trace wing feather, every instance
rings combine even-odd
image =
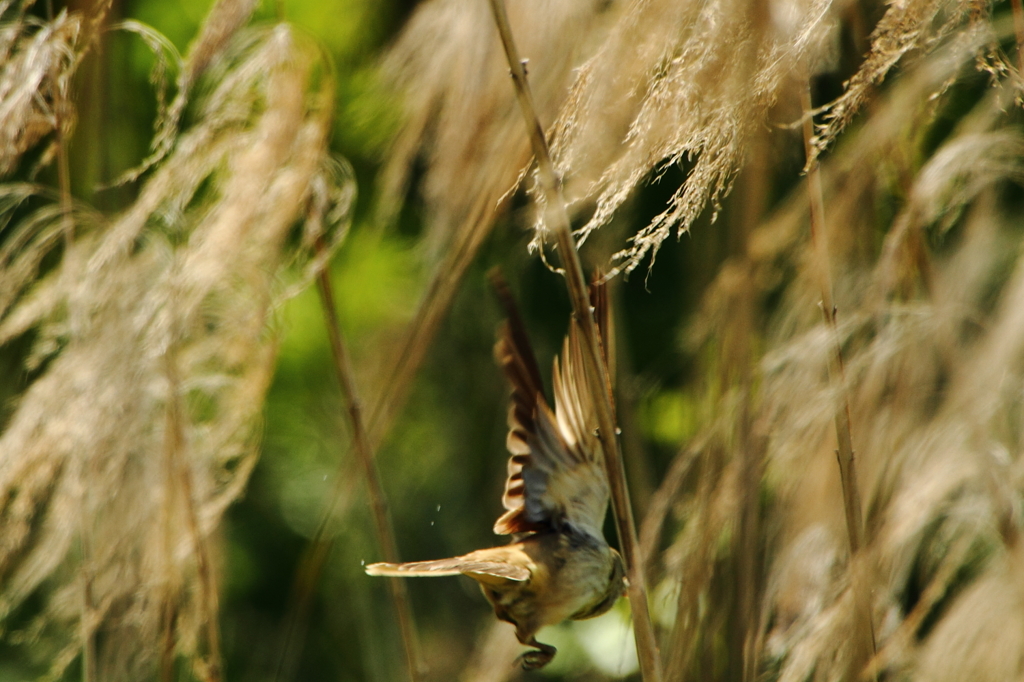
[[[553,373],[555,411],[551,410],[544,398],[535,358],[514,300],[500,275],[492,274],[491,278],[508,318],[500,328],[495,350],[496,359],[513,388],[508,420],[509,432],[506,443],[511,456],[508,463],[508,476],[502,502],[507,511],[495,522],[494,531],[498,534],[526,533],[569,525],[600,538],[609,495],[600,442],[595,434],[596,422],[594,406],[584,371],[581,339],[576,325],[573,321],[563,347],[561,368],[556,358]],[[599,320],[608,320],[607,310],[596,311]],[[606,308],[607,297],[597,297],[598,304]]]

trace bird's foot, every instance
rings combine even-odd
[[[554,657],[557,651],[555,647],[550,645],[544,644],[533,639],[526,645],[538,647],[537,649],[525,652],[520,656],[518,660],[524,670],[533,670],[541,668],[548,664]]]

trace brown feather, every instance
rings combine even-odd
[[[499,329],[499,337],[494,350],[495,358],[512,387],[512,394],[508,417],[509,432],[506,441],[507,448],[511,454],[508,464],[508,475],[502,502],[507,511],[495,522],[494,533],[503,535],[538,531],[545,527],[543,523],[528,520],[523,513],[526,503],[526,488],[522,470],[529,464],[531,449],[529,442],[536,427],[535,420],[538,402],[543,402],[543,388],[539,369],[517,305],[506,282],[498,269],[489,272],[489,278],[508,319]]]
[[[509,319],[499,329],[499,337],[495,347],[495,358],[512,386],[506,445],[511,455],[508,462],[508,475],[502,501],[506,511],[494,524],[494,533],[501,534],[529,533],[562,528],[566,523],[596,537],[600,535],[608,497],[608,485],[603,466],[600,441],[594,433],[596,419],[592,395],[584,372],[581,334],[575,322],[571,323],[563,348],[561,364],[557,358],[553,364],[555,410],[551,409],[543,397],[539,372],[521,317],[507,285],[498,272],[492,270],[491,281]],[[603,285],[596,283],[590,288],[597,318],[606,331],[608,326],[607,297]]]
[[[389,563],[377,563],[366,566],[365,571],[368,575],[379,576],[410,577],[435,577],[465,574],[475,578],[474,574],[491,576],[516,581],[524,581],[530,579],[530,571],[526,567],[501,561],[490,561],[468,558],[472,555],[445,559],[397,564]]]

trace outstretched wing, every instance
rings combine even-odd
[[[514,301],[500,275],[492,275],[492,281],[508,316],[507,322],[500,328],[494,355],[512,386],[507,445],[510,455],[503,503],[507,511],[495,523],[494,532],[498,534],[521,533],[561,527],[566,524],[599,538],[608,501],[608,486],[599,439],[595,436],[596,422],[592,399],[587,387],[579,334],[575,322],[571,323],[563,352],[564,370],[555,362],[554,370],[555,412],[545,402],[535,359]],[[606,313],[601,311],[597,319],[607,319]],[[607,300],[601,295],[595,302]]]
[[[572,321],[564,343],[560,366],[559,358],[554,361],[553,377],[555,404],[555,418],[565,447],[571,454],[575,466],[557,476],[554,484],[567,521],[572,525],[596,537],[603,537],[602,528],[609,500],[609,487],[601,443],[597,433],[596,409],[585,373],[581,334],[576,323]]]

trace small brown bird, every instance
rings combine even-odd
[[[515,624],[518,642],[537,648],[522,655],[522,666],[527,669],[540,668],[552,660],[556,647],[538,642],[535,635],[543,626],[598,616],[609,610],[624,592],[624,566],[620,555],[606,543],[602,528],[610,493],[592,399],[584,371],[580,334],[573,320],[563,346],[562,367],[556,357],[553,370],[554,412],[545,401],[538,366],[513,299],[500,274],[491,277],[509,319],[500,327],[494,355],[512,386],[507,447],[511,455],[508,464],[508,477],[502,501],[506,511],[493,526],[496,534],[513,536],[509,545],[475,551],[455,558],[398,564],[379,563],[366,566],[367,574],[389,576],[442,576],[463,574],[477,580],[499,619]],[[607,297],[603,286],[591,286],[591,297],[602,334],[606,358],[613,357],[609,350]]]

